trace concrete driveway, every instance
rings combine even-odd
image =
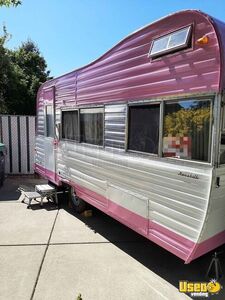
[[[52,204],[45,203],[44,208],[40,210],[39,203],[34,203],[31,209],[26,209],[26,204],[21,203],[19,198],[20,194],[15,192],[16,188],[20,183],[24,184],[24,179],[8,178],[0,192],[0,299],[4,300],[19,299],[26,300],[30,299],[41,300],[49,299],[60,300],[76,300],[79,293],[83,300],[103,300],[164,299],[174,300],[191,299],[185,295],[179,293],[176,287],[180,279],[199,278],[196,274],[200,275],[204,281],[204,270],[207,270],[207,266],[204,262],[205,258],[196,264],[185,266],[182,261],[163,249],[145,239],[109,217],[94,209],[92,217],[86,218],[75,214],[66,207],[58,209]],[[30,184],[38,184],[33,179],[25,180]],[[220,298],[214,295],[214,299]]]

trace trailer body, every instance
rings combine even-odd
[[[73,188],[78,196],[142,235],[173,253],[188,263],[225,242],[225,184],[224,135],[225,131],[224,108],[225,66],[225,24],[199,11],[187,10],[170,15],[151,24],[131,34],[98,59],[86,66],[44,83],[40,88],[37,97],[37,119],[35,171],[57,186],[67,185]]]

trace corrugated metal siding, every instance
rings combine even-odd
[[[225,65],[225,23],[222,22],[214,18],[213,19],[214,23],[217,30],[219,34],[220,45],[222,58],[221,59],[221,66],[222,70],[220,78],[220,88],[222,91],[225,87],[225,71],[224,73]]]
[[[37,123],[36,134],[39,135],[44,135],[45,130],[44,117],[44,103],[43,90],[42,90],[40,91],[39,91],[37,99],[38,99],[37,104]]]
[[[63,80],[57,80],[56,85],[56,93],[55,95],[56,107],[59,107],[67,105],[68,106],[72,105],[71,106],[76,104],[76,74],[69,74],[71,75],[67,75]]]
[[[68,105],[84,105],[98,103],[138,100],[172,95],[202,92],[219,92],[220,66],[221,61],[219,45],[217,35],[212,24],[213,20],[209,16],[197,11],[183,11],[167,17],[145,27],[126,38],[100,58],[91,64],[60,77],[45,83],[43,87],[45,88],[52,85],[56,85],[56,100],[57,106]],[[168,55],[152,61],[148,56],[150,46],[153,39],[159,36],[191,24],[193,25],[193,43],[192,48]],[[197,39],[205,35],[209,36],[209,44],[203,45],[196,45]],[[218,27],[222,28],[218,21]],[[221,35],[225,36],[221,29]]]
[[[206,221],[201,235],[200,242],[201,242],[208,239],[225,230],[225,224],[224,220],[225,212],[225,204],[224,206],[225,200],[225,166],[221,164],[220,168],[215,169],[213,178],[212,187],[210,198],[209,209],[208,209]],[[219,177],[220,179],[220,186],[218,187],[216,183],[216,178]]]
[[[153,159],[143,158],[134,154],[111,152],[105,150],[67,142],[60,142],[59,150],[60,158],[58,165],[59,174],[63,174],[63,177],[72,180],[76,183],[89,189],[115,202],[116,198],[120,205],[134,212],[142,212],[144,207],[149,207],[149,212],[146,208],[142,217],[148,217],[153,222],[160,224],[169,229],[193,241],[197,241],[200,232],[208,202],[211,174],[211,169],[189,168],[179,165],[170,164]],[[200,179],[196,180],[178,175],[179,171],[198,174]],[[150,226],[149,234],[156,234],[156,230],[152,231]],[[136,201],[131,201],[132,196],[136,194]],[[121,197],[121,190],[125,191]]]
[[[124,150],[125,144],[125,138],[126,116],[126,105],[109,105],[105,106],[105,146],[108,147],[123,148]]]
[[[44,123],[44,109],[39,109],[38,112],[38,117],[37,115],[38,120],[37,125],[37,134],[44,135],[45,130]]]
[[[111,50],[108,54],[90,66],[78,71],[77,92],[77,104],[83,104],[112,101],[128,100],[149,98],[175,94],[210,91],[215,91],[219,88],[220,60],[219,48],[216,34],[212,25],[204,16],[196,12],[184,12],[173,16],[168,17],[136,33]],[[193,37],[194,37],[193,48],[186,51],[182,51],[153,60],[148,57],[149,48],[153,39],[170,31],[178,29],[189,24],[194,24],[194,28]],[[195,40],[207,34],[211,43],[203,46],[196,45]]]
[[[34,167],[33,169],[34,162],[35,136],[35,116],[20,116],[0,115],[1,132],[0,139],[7,147],[7,152],[5,170],[7,174],[34,174]]]
[[[45,166],[45,147],[44,143],[45,125],[45,121],[44,102],[44,93],[42,89],[38,94],[37,117],[37,127],[35,145],[35,163],[43,167]]]

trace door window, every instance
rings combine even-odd
[[[46,108],[46,135],[47,137],[51,137],[54,138],[54,117],[53,106],[51,105],[47,105]]]

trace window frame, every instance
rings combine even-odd
[[[131,102],[127,104],[126,115],[126,122],[125,127],[126,125],[125,138],[125,152],[132,153],[142,154],[144,155],[156,157],[160,157],[160,150],[161,152],[160,145],[160,139],[161,133],[160,135],[161,129],[161,113],[163,102],[158,100],[150,101],[149,100],[147,101]],[[159,132],[158,149],[158,153],[152,153],[140,151],[129,149],[128,145],[129,143],[129,121],[130,123],[129,109],[130,107],[145,106],[156,105],[158,104],[159,106]]]
[[[99,148],[104,148],[105,146],[105,106],[92,106],[88,107],[80,107],[79,110],[79,143],[82,144],[91,146]],[[102,132],[102,145],[98,145],[90,143],[88,143],[81,141],[81,133],[80,118],[81,110],[87,110],[85,109],[89,110],[94,109],[100,109],[102,110],[103,118],[102,124],[103,128]]]
[[[162,128],[162,146],[161,157],[164,159],[172,160],[181,161],[192,163],[197,163],[207,165],[212,165],[213,163],[213,150],[214,138],[213,133],[214,127],[213,129],[214,121],[214,102],[215,96],[210,95],[206,96],[190,96],[186,98],[185,97],[180,100],[180,98],[165,100],[164,103],[163,125]],[[171,102],[188,101],[192,101],[190,100],[203,101],[210,101],[210,117],[209,132],[209,136],[208,155],[208,161],[197,160],[173,157],[164,157],[163,154],[163,138],[164,122],[165,110],[165,106],[166,102]]]
[[[61,109],[60,124],[61,124],[60,129],[60,135],[59,140],[66,141],[67,141],[78,143],[80,142],[80,123],[79,108],[63,108]],[[67,139],[62,137],[63,129],[63,112],[68,112],[66,111],[74,112],[72,111],[77,111],[78,113],[78,138],[77,140]]]
[[[105,125],[105,105],[98,105],[97,106],[93,106],[69,107],[65,107],[61,108],[60,125],[61,123],[60,130],[60,136],[59,140],[61,141],[65,141],[78,144],[82,144],[99,148],[104,148],[105,146],[105,129],[104,131]],[[81,142],[81,135],[80,116],[80,111],[84,109],[98,109],[96,108],[100,108],[102,109],[103,117],[103,145],[97,145],[89,143]],[[62,138],[62,113],[65,111],[78,111],[78,140],[74,140]]]
[[[128,102],[126,112],[126,120],[125,129],[126,127],[125,136],[125,153],[136,154],[140,154],[143,158],[148,157],[158,158],[163,161],[183,163],[186,163],[190,165],[197,165],[195,164],[204,165],[213,165],[214,161],[214,154],[213,149],[215,136],[214,138],[214,111],[215,93],[210,93],[206,95],[188,95],[181,97],[182,96],[176,97],[164,97],[160,99],[152,100],[145,100]],[[164,123],[165,103],[168,102],[191,101],[189,100],[203,101],[210,100],[210,123],[209,138],[209,142],[208,151],[209,161],[205,161],[179,158],[175,157],[163,157],[163,135]],[[128,147],[129,131],[129,106],[148,105],[152,104],[160,104],[159,129],[158,154],[151,153],[138,151],[134,150],[130,150]]]
[[[175,54],[179,51],[178,50],[182,51],[183,50],[189,50],[193,49],[193,37],[194,35],[193,24],[188,24],[178,29],[170,31],[164,34],[157,36],[152,39],[148,54],[148,58],[149,57],[153,60],[160,59],[160,58],[170,54]],[[167,48],[164,50],[159,51],[154,53],[155,54],[151,54],[154,44],[154,42],[163,38],[167,36],[171,36],[176,33],[183,30],[183,29],[188,28],[188,32],[186,37],[186,41],[185,43],[171,48]],[[188,45],[190,42],[190,47],[188,47]]]
[[[44,112],[45,125],[44,132],[44,137],[47,138],[55,139],[55,118],[54,105],[50,103],[47,103],[46,105],[45,103]],[[52,122],[53,122],[52,126],[52,130],[53,136],[47,135],[48,131],[47,113],[47,112],[47,107],[51,107],[52,109],[53,114],[52,115]]]
[[[139,154],[144,158],[149,157],[156,158],[158,157],[162,161],[186,163],[190,165],[212,165],[214,161],[214,153],[213,147],[215,142],[214,131],[214,104],[216,97],[215,93],[210,93],[206,95],[188,95],[171,97],[169,96],[158,99],[154,99],[134,100],[126,103],[125,133],[125,144],[124,148],[121,148],[125,154]],[[211,104],[210,105],[210,116],[209,145],[209,161],[192,160],[180,158],[172,157],[163,157],[163,139],[164,117],[165,103],[172,102],[187,101],[192,100],[200,101],[209,100]],[[92,147],[104,149],[107,151],[107,147],[105,147],[105,107],[107,104],[102,105],[92,106],[71,107],[67,107],[61,108],[61,113],[60,140],[63,141],[67,141],[73,143],[85,145]],[[159,131],[158,150],[157,154],[132,150],[128,148],[129,128],[129,107],[134,106],[154,105],[159,104]],[[80,138],[80,109],[94,109],[96,108],[102,108],[103,112],[103,145],[98,145],[82,142]],[[62,112],[65,111],[78,111],[79,141],[64,139],[62,139]],[[119,149],[112,147],[115,151]],[[112,102],[110,105],[114,104]],[[114,103],[116,105],[119,103]]]

